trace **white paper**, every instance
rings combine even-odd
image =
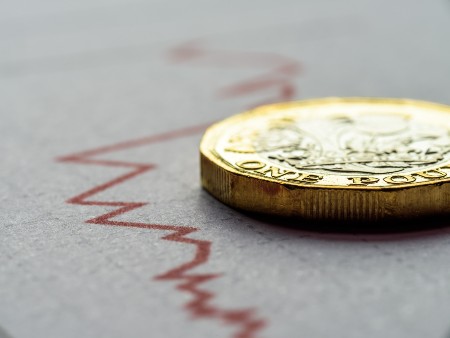
[[[0,249],[0,336],[17,338],[88,337],[217,337],[250,338],[289,337],[401,338],[446,337],[450,334],[450,234],[448,228],[423,230],[405,234],[357,235],[294,229],[251,217],[221,204],[200,188],[198,144],[206,125],[261,103],[330,96],[367,96],[406,97],[450,104],[450,1],[234,1],[64,1],[1,1],[0,5],[0,145],[3,155],[0,167],[1,228]]]

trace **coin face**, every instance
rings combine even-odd
[[[248,210],[312,218],[376,218],[420,215],[434,213],[445,213],[450,211],[449,189],[450,185],[450,107],[410,100],[352,98],[348,99],[329,98],[325,99],[271,105],[261,107],[225,120],[209,128],[201,142],[202,166],[202,181],[205,188],[225,203]],[[434,201],[418,201],[426,196]]]

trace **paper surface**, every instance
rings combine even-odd
[[[210,123],[262,103],[329,96],[367,96],[406,97],[450,104],[450,1],[207,1],[41,1],[0,2],[0,127],[2,158],[0,169],[1,226],[0,247],[0,337],[111,337],[223,337],[246,338],[292,337],[399,338],[450,337],[450,233],[447,228],[403,234],[368,235],[324,233],[288,228],[245,215],[221,204],[200,188],[198,146],[204,128]]]

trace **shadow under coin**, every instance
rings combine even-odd
[[[325,239],[344,240],[367,240],[383,241],[408,239],[422,237],[445,235],[450,234],[450,214],[435,216],[382,220],[376,221],[353,221],[331,220],[318,220],[296,219],[253,213],[245,211],[241,211],[245,215],[254,220],[268,225],[286,229],[312,237]]]

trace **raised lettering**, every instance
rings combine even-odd
[[[266,165],[266,164],[259,161],[251,160],[253,161],[245,161],[237,162],[236,165],[241,168],[243,169],[250,170],[256,170],[264,168]]]
[[[269,174],[268,176],[274,178],[279,178],[286,175],[295,174],[295,172],[282,169],[281,169],[277,167],[276,167],[271,166],[256,170],[256,172],[266,175]]]
[[[323,177],[323,176],[312,174],[307,174],[302,180],[302,182],[309,183],[316,183],[324,178]]]
[[[411,183],[415,181],[417,179],[411,175],[394,175],[384,178],[384,180],[385,182],[391,184],[400,184]]]
[[[349,180],[353,180],[351,181],[353,182],[348,185],[368,186],[367,185],[376,183],[380,180],[378,178],[372,177],[348,177]]]
[[[307,174],[299,173],[297,177],[295,178],[289,179],[289,181],[293,181],[305,183],[316,183],[324,178],[323,177],[323,176],[312,174]]]
[[[444,172],[438,169],[432,169],[434,170],[430,170],[416,173],[414,174],[429,179],[436,179],[443,178],[447,176],[447,173]]]

